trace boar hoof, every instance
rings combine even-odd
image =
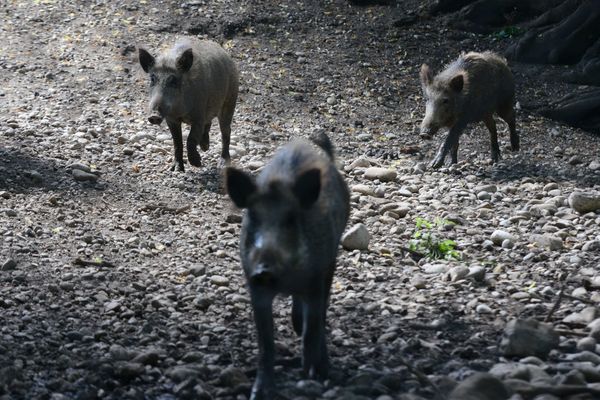
[[[176,171],[185,172],[185,169],[183,163],[184,162],[174,161],[171,166],[171,171]]]
[[[272,385],[269,385],[258,380],[254,383],[250,397],[250,400],[270,400],[274,398],[274,389]]]
[[[443,164],[444,159],[440,157],[436,157],[430,164],[430,168],[436,169],[440,168]]]
[[[189,163],[193,166],[197,167],[201,167],[201,159],[199,154],[195,148],[191,152],[189,148],[188,149],[188,157]]]

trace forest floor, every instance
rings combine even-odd
[[[276,300],[277,384],[283,398],[318,397],[347,399],[398,398],[410,392],[431,399],[433,390],[409,372],[405,360],[446,390],[475,371],[486,371],[502,360],[497,346],[506,322],[514,318],[545,319],[562,287],[587,301],[564,299],[550,321],[565,331],[581,332],[585,321],[564,318],[600,302],[600,246],[584,245],[600,240],[600,213],[577,214],[566,198],[575,190],[600,191],[600,138],[520,110],[516,116],[522,151],[510,152],[506,124],[498,122],[503,160],[491,165],[488,135],[483,124],[473,125],[461,139],[458,165],[434,171],[425,168],[443,135],[424,141],[417,132],[425,107],[417,74],[424,61],[438,69],[465,50],[504,50],[512,39],[494,35],[477,35],[448,29],[439,19],[422,16],[427,2],[407,1],[395,6],[352,7],[347,1],[103,0],[90,2],[6,0],[0,7],[0,399],[101,399],[247,398],[256,370],[256,337],[238,252],[239,214],[223,191],[219,166],[220,136],[215,123],[201,169],[186,165],[186,173],[171,172],[172,142],[166,126],[151,126],[147,120],[147,78],[137,63],[137,45],[156,53],[187,33],[221,42],[240,67],[241,89],[232,132],[232,164],[256,170],[288,139],[322,130],[331,136],[353,197],[350,226],[364,222],[372,236],[368,251],[340,251],[327,322],[332,372],[329,381],[300,383],[300,342],[290,326],[290,299]],[[457,242],[461,260],[415,261],[401,249],[409,245],[417,218],[454,220],[434,234]],[[510,63],[517,82],[517,101],[522,104],[553,99],[572,89],[552,78],[565,68]],[[366,165],[397,170],[397,177],[389,183],[364,178]],[[563,335],[556,359],[573,350],[577,333]],[[504,247],[492,244],[490,235],[499,228],[513,236]],[[476,279],[448,274],[463,267],[485,272]],[[537,234],[561,240],[550,250],[531,239]],[[80,170],[88,170],[96,181],[80,182]]]

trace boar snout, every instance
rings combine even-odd
[[[152,124],[159,125],[162,123],[163,118],[157,115],[150,115],[152,116],[148,117],[148,121]]]
[[[251,274],[250,277],[251,282],[258,285],[267,285],[271,284],[275,281],[275,277],[271,268],[265,263],[260,263],[262,264],[257,265]]]

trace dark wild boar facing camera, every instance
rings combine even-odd
[[[213,118],[218,117],[222,140],[222,159],[228,163],[231,126],[238,93],[238,71],[232,59],[220,45],[214,42],[188,38],[179,41],[168,51],[156,58],[143,48],[139,48],[139,61],[144,71],[149,75],[150,81],[149,122],[159,125],[165,119],[173,139],[175,160],[171,169],[184,171],[183,152],[183,144],[181,124],[185,123],[191,126],[186,145],[189,163],[197,167],[201,166],[201,160],[197,148],[198,144],[204,152],[209,149],[209,133]]]
[[[515,86],[513,76],[508,67],[505,59],[491,52],[476,53],[472,52],[462,55],[436,76],[427,64],[423,64],[419,73],[426,104],[426,113],[421,125],[421,135],[431,136],[441,128],[449,128],[449,132],[429,166],[437,168],[443,165],[447,153],[451,150],[451,162],[456,164],[460,135],[469,123],[483,121],[490,132],[492,162],[497,162],[500,158],[500,151],[498,143],[496,125],[493,116],[494,112],[507,123],[510,131],[511,149],[516,152],[519,148],[519,138],[516,128],[514,103],[515,95]]]
[[[251,400],[270,399],[274,397],[274,341],[272,309],[273,298],[278,294],[292,295],[292,321],[295,332],[302,337],[303,347],[302,362],[304,375],[315,380],[327,378],[329,364],[325,335],[325,320],[339,242],[349,216],[349,193],[346,184],[333,162],[333,149],[328,137],[323,134],[313,140],[323,151],[304,140],[296,140],[280,149],[256,179],[245,172],[234,168],[226,168],[225,175],[227,192],[236,206],[245,210],[241,227],[240,247],[242,266],[248,283],[258,336],[259,359],[257,376],[252,391]]]

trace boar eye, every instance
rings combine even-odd
[[[157,83],[157,79],[156,75],[152,74],[150,76],[150,83],[151,85],[155,85]]]
[[[442,100],[442,104],[446,104],[445,105],[449,103],[449,99],[447,98],[443,98]]]
[[[168,77],[166,83],[169,87],[177,87],[178,85],[178,78],[172,75]]]

